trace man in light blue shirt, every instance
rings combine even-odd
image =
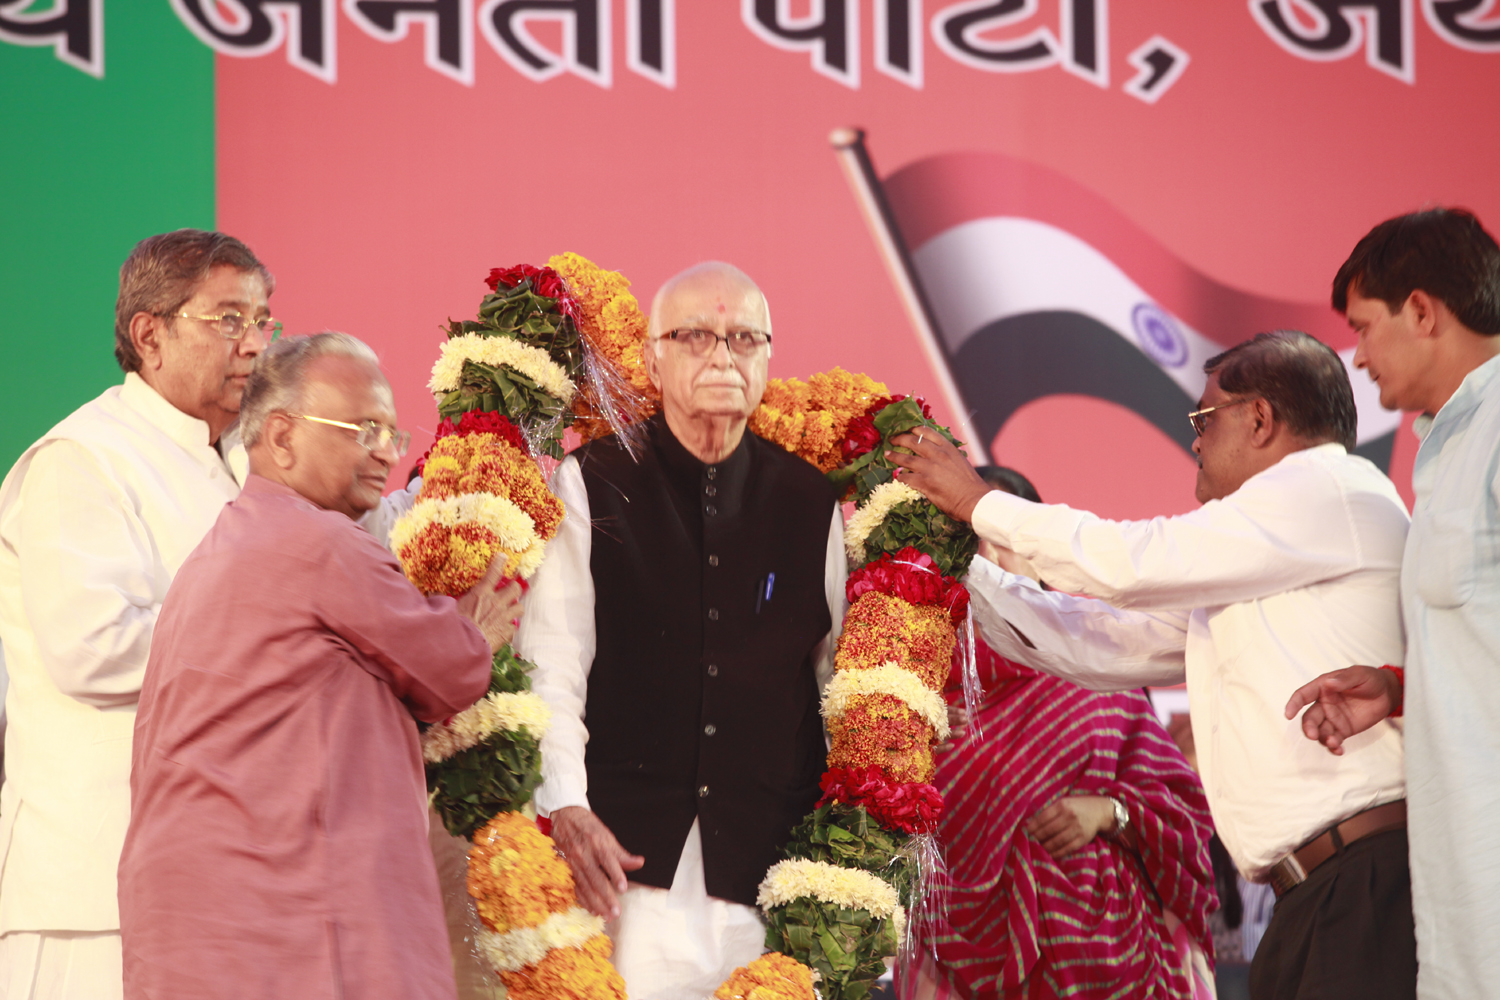
[[[1377,382],[1383,407],[1419,412],[1415,430],[1422,439],[1413,474],[1415,505],[1402,566],[1401,597],[1407,640],[1405,669],[1358,665],[1324,675],[1295,692],[1286,709],[1288,719],[1307,704],[1302,726],[1307,736],[1342,754],[1344,740],[1391,715],[1404,715],[1412,881],[1419,963],[1418,994],[1424,1000],[1453,1000],[1500,995],[1500,790],[1494,769],[1500,761],[1500,246],[1470,213],[1455,209],[1432,209],[1384,221],[1361,240],[1334,280],[1333,303],[1360,336],[1355,361]]]

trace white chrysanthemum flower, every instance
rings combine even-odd
[[[549,394],[558,398],[565,404],[570,404],[576,392],[576,386],[563,368],[554,361],[546,351],[508,337],[484,336],[474,332],[448,339],[441,347],[440,357],[434,365],[428,387],[437,398],[460,387],[463,363],[471,361],[492,367],[504,365],[528,377]]]
[[[851,567],[856,567],[865,561],[865,543],[869,535],[886,517],[892,508],[907,501],[925,499],[921,493],[899,480],[893,480],[875,488],[864,505],[856,510],[846,525],[844,538],[846,551]]]
[[[870,669],[847,669],[837,671],[824,690],[822,708],[825,719],[844,715],[855,696],[890,695],[900,699],[932,727],[940,742],[950,735],[946,704],[938,693],[927,687],[915,673],[894,662],[888,662]]]
[[[497,933],[488,929],[480,929],[475,942],[494,969],[503,972],[514,972],[542,961],[550,950],[566,947],[580,947],[595,936],[603,933],[604,919],[575,906],[566,911],[552,914],[542,923],[534,927],[514,929],[505,933]]]
[[[544,736],[550,724],[551,710],[541,697],[531,692],[497,693],[490,694],[446,723],[433,725],[423,733],[421,742],[424,759],[430,763],[436,763],[477,745],[494,733],[500,731],[515,732],[523,728],[537,740]]]
[[[757,902],[766,913],[776,906],[785,905],[800,897],[811,897],[823,902],[851,909],[864,909],[876,918],[888,918],[900,910],[898,893],[893,887],[875,875],[862,870],[844,868],[825,862],[802,859],[792,859],[779,862],[771,867],[759,887]]]

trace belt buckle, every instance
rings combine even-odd
[[[1278,897],[1306,880],[1308,876],[1305,868],[1293,853],[1289,853],[1270,869],[1269,880],[1275,893]]]

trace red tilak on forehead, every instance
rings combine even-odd
[[[726,312],[726,307],[723,303],[719,303],[717,307],[717,311],[722,314],[722,313]]]

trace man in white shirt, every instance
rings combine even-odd
[[[1284,690],[1350,658],[1399,655],[1403,643],[1396,585],[1408,516],[1391,482],[1370,463],[1347,453],[1355,441],[1355,407],[1346,372],[1335,353],[1304,333],[1261,334],[1206,363],[1207,385],[1193,420],[1199,464],[1196,512],[1138,522],[1113,522],[1059,505],[1038,505],[989,489],[958,450],[940,439],[904,436],[901,477],[951,515],[971,521],[980,537],[1031,560],[1054,593],[977,558],[967,579],[983,636],[999,653],[1097,690],[1186,682],[1201,774],[1219,835],[1246,877],[1274,884],[1279,903],[1251,967],[1252,998],[1411,997],[1416,973],[1406,849],[1401,734],[1388,723],[1358,738],[1343,757],[1314,753],[1282,714]]]
[[[1333,303],[1360,335],[1355,360],[1377,382],[1383,407],[1419,412],[1415,428],[1422,440],[1412,473],[1416,504],[1402,569],[1401,588],[1407,643],[1404,661],[1372,659],[1326,675],[1296,691],[1285,711],[1289,718],[1310,702],[1302,723],[1306,735],[1342,755],[1351,736],[1405,711],[1412,881],[1419,960],[1418,994],[1426,1000],[1456,1000],[1500,994],[1500,804],[1495,767],[1500,758],[1500,390],[1500,245],[1469,212],[1436,208],[1384,221],[1361,240],[1334,280]],[[1374,664],[1403,662],[1406,669],[1382,669]]]
[[[709,262],[668,280],[653,302],[644,364],[662,395],[663,413],[647,422],[636,456],[609,437],[574,451],[552,480],[567,513],[532,584],[516,647],[537,665],[533,687],[553,708],[553,723],[543,742],[543,779],[535,800],[574,872],[581,904],[607,918],[617,965],[633,1000],[700,1000],[763,950],[765,929],[754,906],[757,886],[798,823],[815,803],[827,752],[817,705],[820,682],[831,672],[832,641],[844,613],[842,523],[835,492],[815,467],[746,431],[765,388],[771,331],[766,299],[746,275],[726,264]]]
[[[98,1000],[122,996],[122,981],[116,870],[128,819],[132,726],[156,617],[173,575],[239,490],[246,468],[241,448],[236,468],[226,461],[225,432],[236,419],[246,379],[275,326],[267,307],[274,279],[246,246],[226,234],[184,230],[145,239],[122,265],[114,348],[126,380],[72,413],[23,454],[0,486],[0,633],[11,683],[7,694],[6,781],[0,793],[0,995]]]

